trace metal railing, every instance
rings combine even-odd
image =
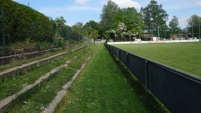
[[[197,77],[193,75],[182,72],[175,69],[156,62],[146,59],[130,53],[118,48],[111,45],[105,44],[105,45],[109,52],[117,57],[144,85],[144,86],[154,94],[171,112],[176,113],[200,113],[201,111],[201,78]]]

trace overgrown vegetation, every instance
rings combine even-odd
[[[3,25],[0,28],[0,40],[0,56],[10,55],[15,53],[19,49],[23,50],[28,51],[40,50],[55,47],[61,47],[74,43],[78,43],[83,42],[83,35],[82,35],[78,32],[65,24],[66,20],[61,16],[61,17],[54,20],[35,10],[30,7],[23,5],[13,1],[14,0],[1,0],[1,2],[0,6],[3,10],[2,11],[4,12],[0,14],[0,21]]]
[[[51,56],[64,52],[69,52],[74,49],[76,49],[76,48],[81,46],[82,45],[78,46],[75,47],[71,48],[70,48],[63,50],[51,51],[48,53],[44,54],[44,55],[29,59],[22,60],[20,61],[14,62],[4,65],[0,66],[0,71],[2,71],[15,66],[20,66],[20,65],[28,63],[34,61],[38,60]]]
[[[24,97],[21,97],[21,98],[17,104],[9,109],[8,108],[8,112],[41,112],[52,100],[56,95],[57,93],[65,83],[69,81],[76,71],[77,70],[79,69],[81,65],[89,55],[90,53],[90,51],[85,50],[81,53],[83,54],[79,54],[78,58],[73,60],[69,66],[57,73],[53,75],[52,76],[51,78],[40,85],[31,92],[27,93]]]
[[[1,100],[6,97],[14,94],[27,85],[32,84],[40,77],[54,68],[63,64],[68,60],[73,58],[73,57],[82,53],[82,55],[85,50],[81,50],[83,51],[74,52],[63,57],[46,64],[41,67],[36,67],[32,70],[28,72],[22,73],[18,75],[11,77],[0,78],[0,86],[1,90],[0,95],[0,100]]]

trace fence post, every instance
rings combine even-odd
[[[122,61],[120,60],[121,58],[121,53],[120,55],[121,52],[119,48],[119,55],[118,53],[119,57],[119,61]]]
[[[4,57],[6,55],[6,51],[5,40],[5,32],[4,19],[4,13],[3,6],[1,9],[2,13],[1,11],[2,15],[2,38],[3,52]]]
[[[147,60],[143,61],[145,62],[145,86],[148,90],[148,61]]]
[[[126,61],[127,67],[129,70],[129,53],[126,53]]]

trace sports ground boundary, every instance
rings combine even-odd
[[[193,39],[195,40],[168,40],[164,41],[160,40],[156,41],[134,41],[120,42],[109,42],[106,44],[112,44],[110,45],[115,44],[145,44],[158,43],[177,43],[190,42],[198,42],[201,40],[197,39]]]

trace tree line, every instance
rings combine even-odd
[[[182,30],[179,26],[179,22],[177,17],[175,16],[171,19],[168,25],[166,24],[168,20],[169,15],[167,13],[163,8],[162,4],[158,4],[156,0],[151,0],[149,4],[145,7],[142,7],[139,12],[133,7],[121,9],[118,5],[111,0],[109,0],[102,10],[102,14],[100,15],[101,19],[99,23],[101,27],[100,26],[99,32],[101,37],[111,38],[117,40],[131,40],[132,37],[137,38],[143,37],[142,33],[145,33],[150,34],[150,38],[152,33],[153,34],[158,37],[167,38],[172,38],[173,34],[178,35],[176,34],[181,34],[181,32],[187,32],[190,38],[191,37],[199,37],[200,28],[201,22],[201,17],[200,17],[196,15],[192,15],[187,21],[188,26],[186,29]]]
[[[85,37],[95,39],[100,38],[109,39],[113,39],[116,41],[133,40],[137,38],[143,37],[143,33],[155,34],[155,36],[166,38],[170,38],[171,34],[176,34],[180,33],[182,29],[179,26],[179,22],[177,17],[175,15],[169,23],[169,25],[165,25],[168,19],[168,14],[163,8],[161,4],[158,4],[156,0],[151,0],[149,4],[145,7],[141,8],[139,12],[133,7],[121,8],[115,3],[111,0],[108,1],[106,5],[104,5],[102,9],[102,13],[100,16],[101,19],[99,23],[92,20],[83,25],[84,23],[78,22],[71,27],[65,24],[66,20],[62,16],[54,20],[35,10],[27,6],[18,3],[11,0],[1,0],[0,8],[2,8],[0,16],[0,21],[2,26],[0,26],[0,31],[4,31],[2,29],[3,27],[5,32],[6,45],[21,41],[24,41],[28,39],[35,42],[48,42],[52,43],[60,37],[66,40],[74,40],[81,41]],[[193,15],[187,20],[188,24],[187,32],[190,32],[191,37],[198,37],[200,31],[201,17]],[[0,32],[0,45],[2,45],[3,37],[3,32]]]

